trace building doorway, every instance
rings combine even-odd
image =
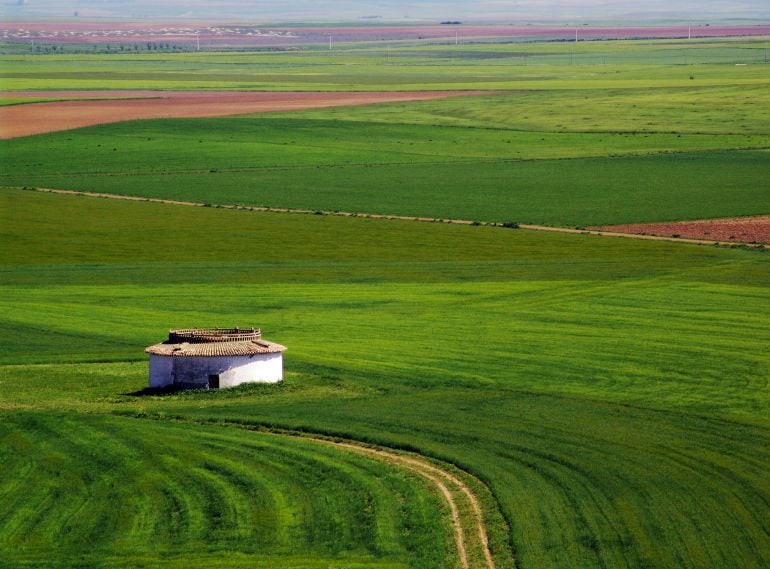
[[[214,388],[218,389],[220,386],[220,378],[219,374],[209,374],[208,377],[208,385],[209,389]]]

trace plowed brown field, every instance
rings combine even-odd
[[[592,227],[588,229],[603,231],[676,237],[714,241],[744,243],[770,243],[770,216],[757,216],[759,217],[732,218],[676,222]]]
[[[418,92],[238,92],[116,91],[42,91],[28,92],[0,93],[0,97],[35,98],[91,99],[17,105],[0,107],[0,138],[4,139],[137,119],[211,117],[254,113],[413,100],[425,100],[482,93],[475,91]]]

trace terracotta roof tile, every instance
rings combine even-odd
[[[194,329],[190,330],[172,330],[169,334],[169,339],[165,342],[147,347],[145,352],[150,354],[177,357],[194,357],[247,356],[260,354],[279,353],[286,350],[286,346],[261,339],[261,331],[252,329],[247,331],[236,329]],[[193,341],[179,341],[188,339]]]

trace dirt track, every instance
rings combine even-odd
[[[755,248],[765,247],[765,243],[760,243],[733,241],[722,241],[711,239],[702,239],[648,235],[591,229],[577,229],[527,224],[518,224],[519,228],[528,230],[545,231],[562,233],[618,237],[636,239],[673,242],[702,245],[734,246],[738,245]],[[427,222],[440,222],[464,225],[473,225],[479,222],[469,220],[395,215],[385,214],[374,214],[270,207],[227,205],[216,205],[224,209],[247,209],[253,211],[306,214],[318,214],[347,217],[361,217],[373,219],[386,219]],[[194,202],[92,192],[43,188],[34,188],[38,192],[76,195],[103,198],[156,203],[194,207],[203,207],[208,204],[201,202]],[[490,223],[484,225],[496,225]]]
[[[352,440],[333,439],[307,433],[299,433],[295,431],[264,430],[259,426],[217,420],[213,424],[224,425],[257,432],[267,436],[288,437],[333,447],[367,456],[371,458],[396,465],[428,480],[445,499],[450,509],[458,560],[463,569],[496,569],[496,564],[490,548],[481,505],[473,490],[458,476],[449,470],[418,454],[407,454],[384,447],[371,446]],[[197,424],[211,424],[210,421],[192,421]],[[467,531],[473,532],[474,538],[469,538]],[[155,420],[169,420],[158,416]],[[471,474],[465,473],[468,477],[472,478]]]
[[[424,478],[435,486],[448,503],[450,509],[458,555],[463,569],[479,568],[497,569],[490,550],[483,515],[479,501],[471,489],[459,478],[447,470],[442,469],[426,459],[417,456],[400,454],[379,448],[369,447],[349,442],[337,442],[319,438],[302,436],[301,438],[359,453],[400,466]],[[471,545],[465,530],[475,531],[479,542],[472,544],[483,553],[481,557],[467,555]],[[458,500],[467,501],[473,512],[471,520],[459,513]]]
[[[5,139],[66,130],[88,126],[139,119],[213,117],[275,111],[282,111],[402,101],[426,100],[484,93],[477,91],[392,92],[229,92],[135,91],[42,91],[38,92],[0,92],[0,97],[17,98],[67,98],[90,99],[4,106],[0,106],[0,138]]]

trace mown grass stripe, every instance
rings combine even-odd
[[[202,558],[215,553],[236,563],[247,562],[254,556],[272,554],[279,559],[302,550],[319,558],[368,559],[363,565],[401,566],[402,560],[414,557],[421,566],[444,567],[443,526],[437,523],[439,539],[430,550],[415,551],[412,536],[404,542],[402,512],[418,506],[435,512],[435,499],[423,500],[430,494],[408,477],[385,475],[392,470],[372,465],[370,459],[350,457],[333,449],[319,449],[303,441],[273,441],[259,435],[215,427],[141,422],[124,418],[23,414],[4,424],[4,440],[13,440],[23,425],[33,429],[23,430],[34,442],[36,451],[50,463],[47,470],[35,467],[19,508],[13,492],[0,493],[0,505],[15,512],[0,531],[0,546],[16,563],[34,563],[36,551],[58,556],[82,550],[86,542],[94,555],[120,551],[137,563],[144,556],[172,557],[190,549],[200,551]],[[291,513],[299,506],[304,509],[305,523],[298,523]],[[394,504],[405,492],[421,500]],[[423,524],[432,518],[427,514],[419,517]]]

